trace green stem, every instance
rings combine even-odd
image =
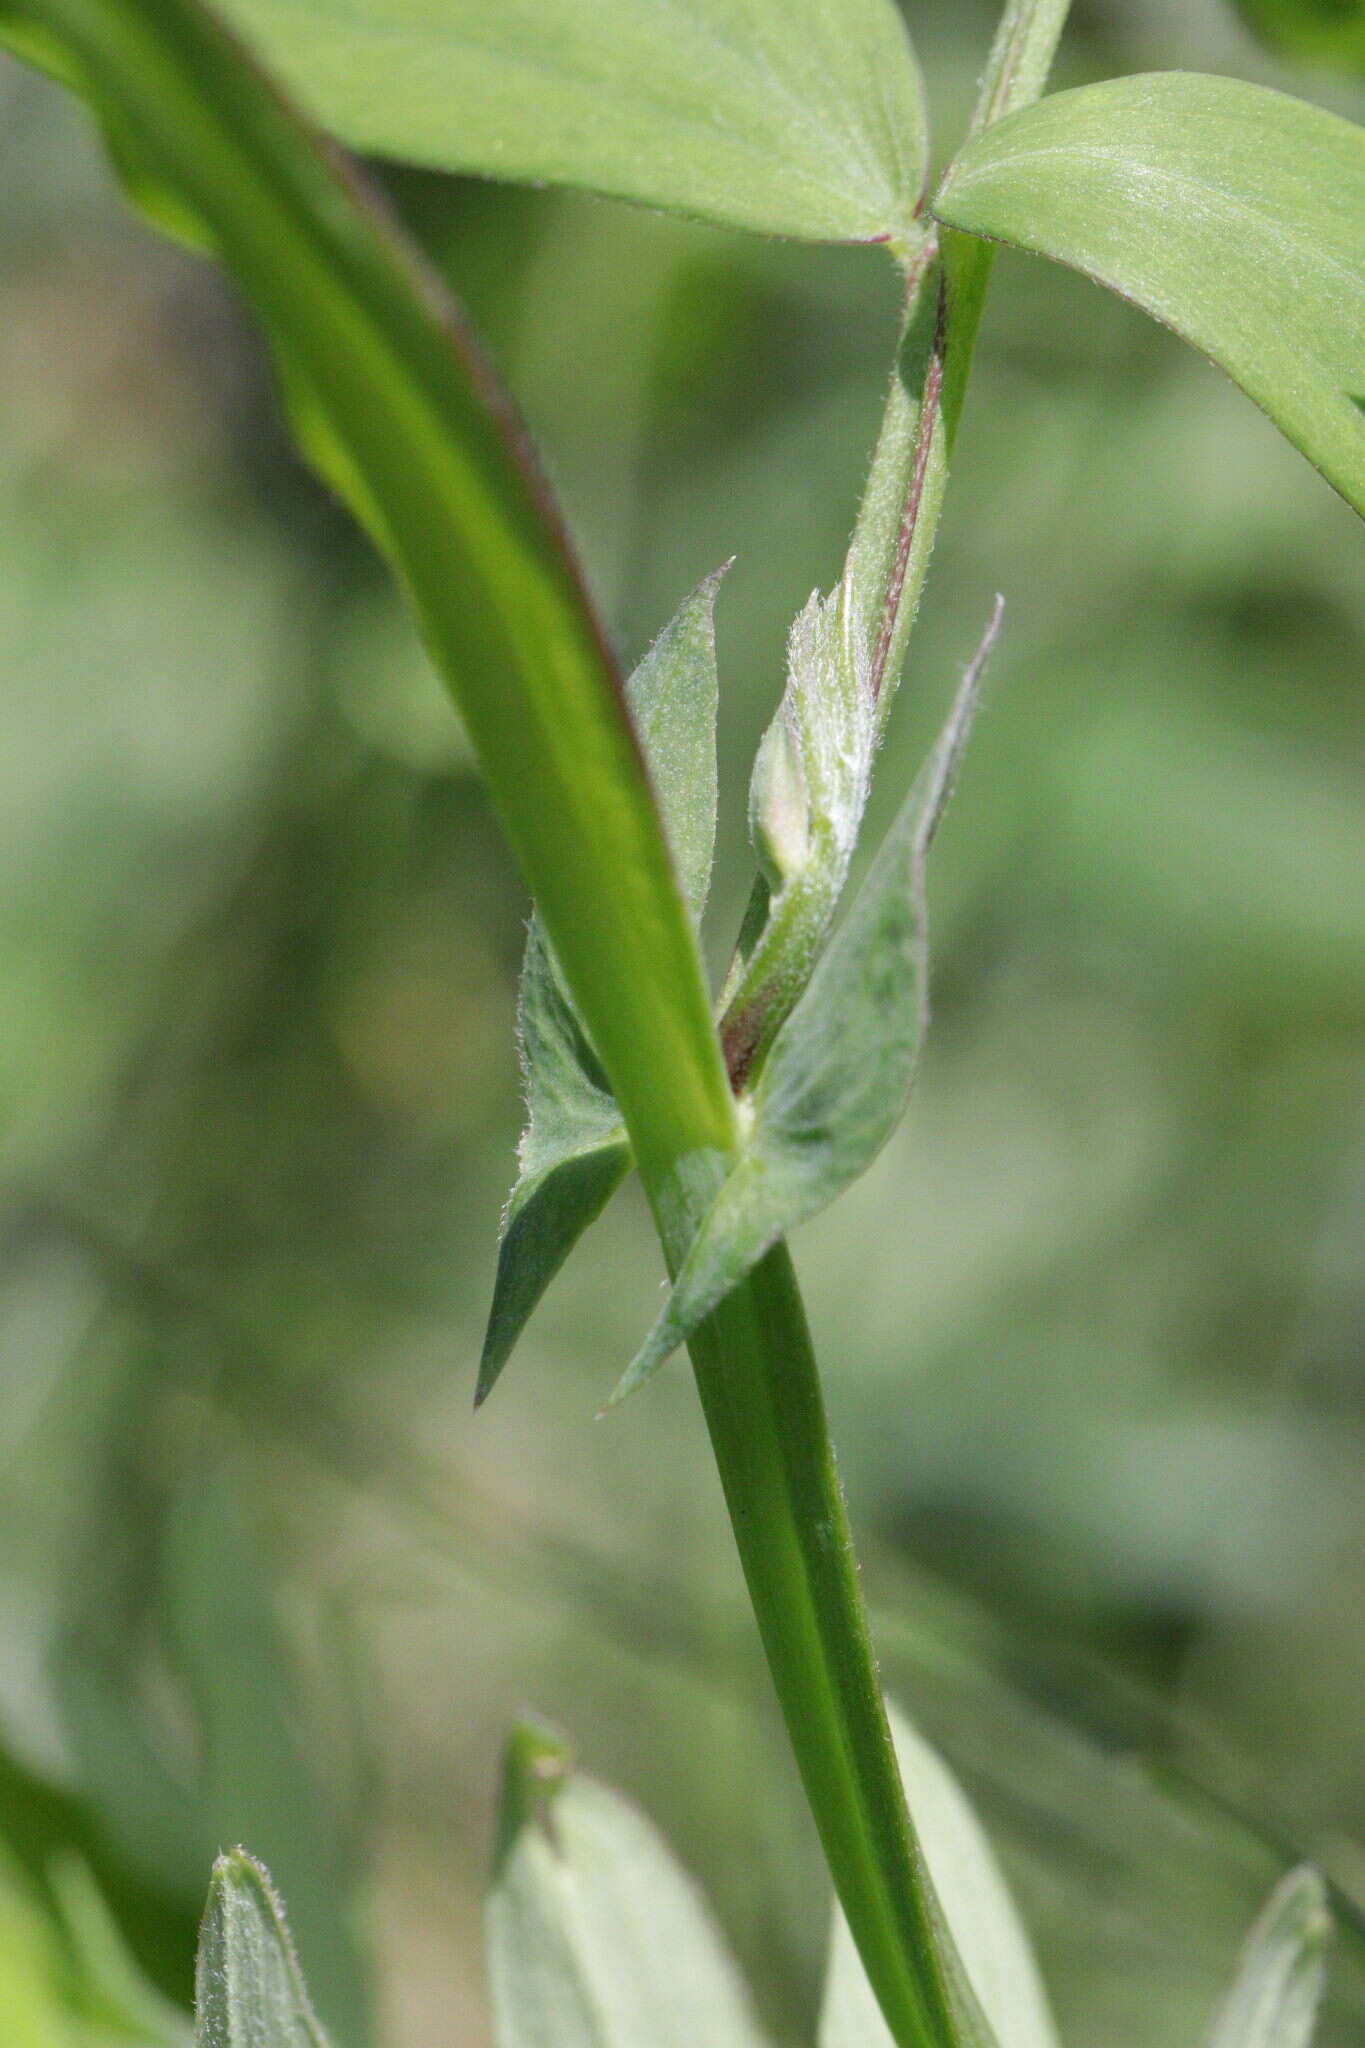
[[[997,31],[971,126],[972,135],[1037,99],[1043,91],[1073,0],[1009,0]]]
[[[1008,0],[991,52],[969,131],[971,136],[1036,100],[1044,89],[1073,0]],[[948,345],[943,382],[942,408],[949,453],[959,424],[976,340],[996,252],[989,242],[945,230],[940,238],[946,280]]]
[[[139,191],[163,218],[192,219],[245,285],[281,349],[312,455],[368,522],[398,567],[463,710],[496,803],[624,1111],[670,1264],[677,1268],[712,1189],[739,1147],[737,1120],[688,924],[628,724],[569,558],[482,363],[334,164],[195,0],[0,0],[0,34],[93,99],[126,161],[137,143]],[[777,1246],[692,1342],[697,1381],[754,1610],[804,1785],[847,1919],[898,2048],[958,2048],[930,1897],[892,1749],[807,1329],[786,1247]],[[896,600],[882,667],[889,682],[936,527],[947,441],[932,406],[914,415],[894,392],[888,433],[932,434],[915,497],[891,555]],[[1020,104],[1067,11],[1057,0],[1011,7],[991,106]]]
[[[957,2038],[923,1868],[892,1745],[809,1332],[789,1251],[780,1243],[693,1337],[689,1350],[750,1599],[804,1788],[837,1893],[893,2039],[900,2048],[955,2048]],[[672,1265],[691,1237],[690,1204],[656,1186],[649,1189]]]

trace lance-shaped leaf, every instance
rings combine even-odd
[[[529,1119],[519,1147],[519,1175],[505,1213],[494,1295],[479,1371],[475,1405],[486,1399],[540,1298],[574,1246],[630,1172],[633,1157],[620,1111],[559,972],[539,917],[533,914],[523,970],[518,1020]],[[701,582],[646,654],[627,685],[627,701],[654,785],[680,886],[694,921],[700,923],[710,885],[717,812],[716,728],[718,696],[713,609],[724,568]]]
[[[764,2048],[745,1989],[700,1895],[651,1826],[626,1801],[591,1780],[571,1773],[564,1748],[538,1728],[524,1727],[513,1733],[505,1763],[494,1877],[485,1917],[495,2040],[503,2048]]]
[[[196,1971],[196,2048],[329,2048],[328,2039],[313,2012],[293,1948],[281,1903],[263,1867],[239,1848],[217,1859],[200,1934]]]
[[[1071,265],[1130,299],[1210,356],[1243,388],[1359,511],[1365,505],[1365,129],[1294,98],[1233,80],[1173,73],[1121,79],[1056,95],[987,128],[965,147],[934,202],[939,218],[953,227],[1022,247]]]
[[[908,231],[925,172],[925,122],[919,73],[894,0],[582,0],[273,0],[230,0],[232,15],[322,124],[355,148],[442,169],[577,186],[730,225],[817,240],[873,241]]]
[[[1032,1947],[988,1837],[954,1774],[891,1701],[887,1703],[889,1720],[914,1825],[933,1886],[963,2048],[1059,2048],[1057,2032]],[[835,1910],[819,2031],[819,2048],[892,2048],[892,2042],[841,1912]]]
[[[1358,73],[1365,73],[1365,0],[1236,0],[1237,7],[1255,33],[1271,48],[1286,55]]]
[[[984,665],[999,630],[999,602],[990,628],[960,687],[949,720],[856,898],[773,1046],[748,1102],[748,1134],[743,1150],[702,1218],[661,1315],[607,1405],[614,1405],[644,1382],[752,1269],[777,1239],[825,1207],[869,1166],[899,1123],[909,1097],[927,1022],[926,862],[970,730]]]
[[[1248,1935],[1234,1981],[1208,2036],[1208,2048],[1309,2048],[1324,1987],[1332,1926],[1325,1883],[1313,1868],[1302,1865],[1279,1883]]]

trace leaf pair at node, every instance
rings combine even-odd
[[[806,980],[796,987],[753,1085],[742,1097],[743,1145],[704,1215],[661,1318],[612,1397],[613,1404],[644,1381],[751,1270],[777,1238],[826,1206],[869,1166],[902,1118],[928,1019],[925,861],[955,777],[1001,616],[998,603],[988,634],[959,691],[951,716],[846,919],[822,952],[823,919]],[[631,1149],[623,1122],[537,918],[532,918],[518,1013],[529,1110],[519,1179],[509,1203],[476,1398],[485,1398],[551,1277],[631,1169]],[[789,775],[800,784],[803,821],[825,832],[837,901],[863,813],[875,733],[864,663],[841,654],[848,608],[843,586],[831,599],[813,598],[794,628],[788,694],[760,754],[754,782],[764,803],[773,788],[774,743],[792,732]],[[696,591],[632,677],[628,693],[690,909],[698,919],[706,900],[714,839],[716,679],[712,614],[717,577]],[[769,916],[780,916],[784,899],[779,887]],[[852,728],[860,751],[839,744]]]
[[[961,684],[947,724],[881,847],[868,876],[775,1039],[747,1100],[748,1128],[742,1152],[702,1218],[664,1309],[612,1398],[613,1404],[644,1382],[746,1276],[778,1238],[821,1211],[868,1168],[896,1129],[906,1109],[928,1024],[927,855],[954,783],[976,709],[984,666],[998,632],[1002,608],[998,601],[989,631]]]

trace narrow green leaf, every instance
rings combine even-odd
[[[743,1151],[710,1204],[694,1236],[663,1312],[610,1400],[613,1406],[651,1376],[782,1235],[826,1206],[869,1166],[900,1121],[908,1099],[926,1026],[927,943],[925,882],[927,856],[966,742],[986,660],[999,631],[1000,604],[960,688],[950,718],[864,884],[769,1053],[748,1105],[749,1130]]]
[[[1248,1935],[1230,1991],[1213,2024],[1207,2048],[1309,2048],[1324,1987],[1332,1925],[1325,1883],[1314,1869],[1304,1865],[1288,1874],[1278,1885]]]
[[[329,2048],[327,2037],[312,2010],[289,1935],[282,1905],[264,1868],[240,1848],[219,1857],[215,1865],[201,1931],[196,1968],[196,2048]]]
[[[925,174],[925,123],[920,75],[894,0],[608,0],[254,0],[231,0],[231,14],[324,127],[355,148],[433,167],[585,188],[734,226],[818,240],[865,241],[896,238],[909,227]]]
[[[1286,95],[1232,80],[1173,73],[1121,79],[1053,96],[983,131],[968,144],[941,187],[934,210],[947,225],[1040,253],[1077,268],[1141,306],[1212,358],[1243,388],[1359,511],[1365,507],[1365,259],[1365,129]]]
[[[240,280],[273,337],[307,449],[381,540],[406,584],[439,667],[455,692],[505,830],[524,870],[601,1058],[626,1106],[646,1107],[644,1149],[665,1164],[700,1145],[729,1146],[734,1127],[700,962],[613,669],[547,494],[506,405],[459,319],[342,169],[194,0],[0,0],[0,37],[84,92],[160,217],[191,223]]]
[[[539,1300],[577,1242],[629,1173],[633,1157],[621,1114],[560,975],[538,916],[532,916],[519,1000],[519,1036],[526,1086],[528,1121],[519,1149],[519,1176],[505,1214],[494,1295],[476,1389],[476,1406],[486,1398]],[[627,701],[656,794],[683,896],[695,922],[699,924],[709,890],[717,815],[716,731],[718,695],[713,608],[724,569],[698,585],[647,653],[627,684]]]
[[[572,1774],[563,1748],[538,1728],[522,1728],[513,1735],[505,1763],[494,1878],[487,1909],[487,1951],[497,2048],[732,2048],[763,2048],[748,1996],[699,1893],[647,1821],[629,1804],[592,1780]]]
[[[892,1702],[887,1706],[903,1781],[943,1926],[963,2048],[1059,2048],[1057,2033],[1032,1948],[991,1844],[955,1776]],[[842,1914],[836,1908],[819,2033],[819,2048],[890,2048],[890,2038]]]
[[[1273,50],[1310,62],[1333,66],[1348,71],[1365,73],[1365,0],[1234,0],[1253,32]]]

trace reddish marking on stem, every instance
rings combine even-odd
[[[900,526],[896,554],[869,678],[874,704],[880,695],[904,592],[905,579],[920,515],[935,429],[938,422],[944,374],[946,323],[946,285],[940,285],[935,339],[923,386],[915,463]]]
[[[930,233],[923,242],[905,271],[905,298],[907,311],[912,308],[927,271],[939,255],[939,245],[936,233]]]
[[[764,994],[742,1011],[723,1021],[721,1033],[722,1051],[732,1092],[738,1098],[746,1084],[763,1035],[770,999]]]

